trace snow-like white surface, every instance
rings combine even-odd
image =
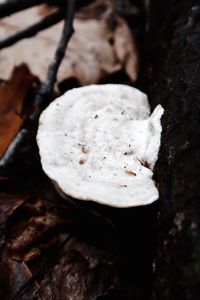
[[[37,141],[39,146],[42,166],[45,172],[56,184],[63,193],[78,199],[95,201],[104,204],[117,207],[127,207],[145,205],[149,204],[157,200],[159,196],[158,191],[152,178],[154,166],[158,156],[162,128],[160,120],[164,110],[159,104],[151,115],[147,96],[138,90],[128,86],[116,84],[108,84],[106,85],[93,85],[71,90],[53,102],[41,115],[37,137]]]

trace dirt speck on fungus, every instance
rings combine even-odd
[[[81,159],[80,161],[79,159],[79,164],[81,165],[85,164],[86,160]]]
[[[89,152],[89,148],[84,146],[82,146],[81,151],[85,154],[87,154]]]

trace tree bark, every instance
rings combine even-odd
[[[153,107],[160,102],[166,110],[162,122],[163,129],[161,150],[156,167],[156,179],[159,184],[160,196],[160,210],[158,220],[158,249],[154,267],[155,271],[153,300],[175,300],[180,299],[195,300],[200,299],[200,25],[200,2],[191,0],[183,1],[172,0],[168,1],[158,1],[154,0],[152,10],[152,20],[149,38],[146,49],[146,59],[151,58],[151,62],[145,70],[147,75],[148,93]]]

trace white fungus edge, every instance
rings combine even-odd
[[[44,129],[46,118],[48,118],[48,114],[49,110],[54,108],[64,97],[65,99],[65,94],[60,97],[54,100],[43,112],[40,117],[39,124],[38,132],[36,137],[39,148],[39,152],[41,159],[42,168],[47,175],[53,182],[56,188],[62,197],[66,198],[70,196],[71,197],[80,200],[88,201],[92,201],[100,204],[107,205],[114,207],[123,208],[128,207],[143,206],[148,205],[154,202],[159,199],[159,194],[157,189],[154,184],[154,189],[151,196],[145,201],[134,201],[134,203],[126,202],[121,202],[118,200],[113,199],[109,200],[110,196],[109,198],[108,194],[106,199],[99,197],[91,197],[87,195],[83,194],[77,190],[70,190],[68,185],[66,189],[62,183],[62,179],[57,177],[52,174],[52,170],[44,156],[45,154],[43,150],[45,147],[45,143],[42,142],[42,134],[41,134]],[[161,125],[160,120],[164,112],[164,110],[161,105],[158,105],[150,116],[150,120],[157,122],[157,130],[159,135],[159,139],[157,139],[158,149],[160,148],[160,137],[162,129]],[[100,85],[93,85],[89,86],[85,86],[80,89],[87,89],[88,87],[93,88],[100,87]],[[145,100],[146,95],[134,88],[126,86],[129,88],[134,89],[137,93],[141,93]],[[67,92],[67,94],[76,92],[77,89],[73,89]],[[117,86],[112,84],[107,84],[103,86]],[[155,161],[157,160],[159,151],[156,154],[156,158],[154,158]],[[125,86],[117,84],[118,87]],[[78,180],[77,185],[81,184]],[[155,162],[154,163],[151,168],[153,169]]]

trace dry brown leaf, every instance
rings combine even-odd
[[[76,236],[72,237],[65,245],[63,242],[69,234],[68,229],[65,225],[69,218],[74,216],[67,210],[62,209],[62,213],[57,209],[51,203],[41,199],[33,199],[29,197],[26,202],[22,203],[13,221],[7,226],[5,239],[6,243],[1,252],[1,266],[0,279],[2,286],[2,290],[0,293],[0,298],[5,299],[10,299],[10,295],[14,293],[23,286],[35,274],[40,270],[42,271],[28,287],[29,288],[21,292],[17,299],[32,299],[33,294],[39,299],[65,299],[66,294],[71,299],[89,299],[93,300],[116,291],[117,295],[119,294],[118,289],[122,287],[121,275],[118,270],[117,262],[113,255],[87,242],[85,243]],[[94,230],[98,240],[100,235]],[[83,215],[84,224],[88,222]],[[14,201],[9,208],[15,207]],[[74,213],[77,218],[77,212],[75,209]]]
[[[136,80],[137,75],[138,55],[134,40],[131,32],[125,20],[114,14],[112,1],[108,0],[98,0],[88,7],[78,12],[74,22],[75,33],[71,39],[65,57],[58,74],[58,81],[60,82],[68,78],[76,78],[82,85],[96,83],[111,74],[123,69],[132,81]],[[22,41],[11,47],[3,50],[0,54],[0,73],[2,78],[7,78],[14,65],[24,62],[30,67],[31,71],[41,79],[45,78],[48,66],[51,61],[62,30],[62,22],[40,33],[35,37]],[[21,13],[18,13],[10,18],[6,18],[0,21],[0,36],[5,37],[39,20],[41,16],[41,8],[33,8]]]
[[[18,195],[10,194],[0,193],[0,224],[7,221],[7,220],[15,211],[15,210],[25,202],[27,198],[27,196],[23,195]]]
[[[137,72],[138,56],[130,30],[124,20],[113,13],[112,1],[98,1],[87,9],[89,10],[84,9],[78,13],[74,23],[75,33],[70,42],[66,55],[66,59],[61,68],[67,78],[74,77],[79,80],[83,84],[90,84],[98,82],[107,75],[109,75],[124,68],[125,71],[132,81],[136,80]],[[103,11],[98,15],[102,2],[106,5],[102,9]]]
[[[11,296],[20,288],[21,288],[24,283],[31,278],[32,274],[30,270],[26,264],[13,260],[9,257],[9,253],[5,252],[2,259],[1,264],[1,268],[2,272],[0,273],[1,291],[0,290],[1,299],[11,299]],[[33,291],[38,288],[38,284],[35,280],[30,287],[29,292],[28,290],[27,297],[29,294],[29,300],[30,298],[31,300],[30,295],[33,295]]]
[[[55,215],[51,213],[48,213],[48,214],[44,216],[40,216],[32,217],[29,221],[25,221],[25,225],[23,229],[19,227],[18,233],[17,234],[12,240],[10,244],[10,250],[13,252],[12,257],[19,259],[24,256],[24,252],[28,250],[32,247],[38,245],[38,243],[44,240],[50,235],[54,234],[55,230],[59,228],[60,226],[64,224],[64,222],[60,217]]]
[[[24,121],[24,119],[22,116],[22,112],[27,95],[30,89],[37,81],[36,77],[32,75],[26,65],[22,65],[15,68],[12,73],[11,78],[8,82],[1,82],[0,85],[0,157],[2,156],[10,144],[14,137],[18,132]]]

